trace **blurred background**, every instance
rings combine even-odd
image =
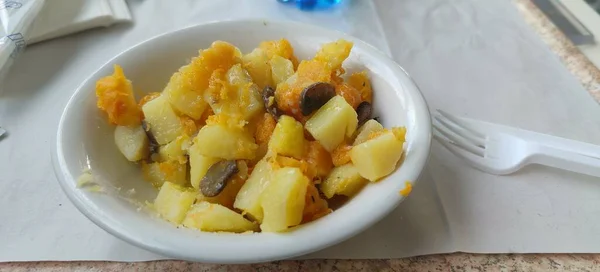
[[[556,26],[598,67],[600,67],[600,0],[532,0]]]

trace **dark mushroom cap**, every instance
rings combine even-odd
[[[152,154],[157,153],[160,146],[152,132],[150,130],[145,120],[143,120],[142,123],[142,127],[146,134],[149,141],[149,148],[150,154]]]
[[[357,114],[358,122],[358,126],[360,126],[370,119],[370,117],[372,113],[372,107],[370,103],[366,101],[362,101],[358,106],[356,110]]]
[[[306,116],[310,115],[313,112],[321,107],[336,95],[335,88],[332,84],[324,82],[318,82],[310,85],[305,88],[302,92],[300,98],[300,108],[303,115]]]
[[[202,194],[207,197],[212,197],[216,196],[221,193],[226,186],[229,179],[235,174],[239,171],[236,161],[232,160],[226,161],[221,161],[214,164],[210,167],[200,183],[200,189]]]
[[[270,86],[265,86],[261,94],[263,102],[268,113],[269,112],[276,120],[283,114],[282,111],[277,107],[277,103],[275,99],[275,90]],[[272,101],[271,99],[272,96]]]

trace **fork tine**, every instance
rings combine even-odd
[[[438,131],[434,130],[433,136],[437,141],[439,143],[445,148],[458,158],[462,159],[472,166],[483,171],[489,171],[489,167],[485,166],[483,162],[483,158],[479,157],[476,157],[476,155],[469,155],[469,152],[465,152],[456,145],[451,144],[451,143],[444,139],[443,139],[441,135],[437,133]]]
[[[440,114],[435,116],[436,121],[437,120],[453,131],[457,134],[469,140],[478,146],[484,148],[485,146],[485,140],[486,136],[479,132],[469,128],[465,126],[463,121],[460,120],[454,116],[446,112],[441,110],[436,111]]]
[[[472,143],[466,140],[460,136],[453,133],[446,127],[442,124],[438,124],[437,122],[434,122],[434,137],[437,132],[437,139],[454,145],[464,150],[480,157],[484,157],[484,149],[475,145]]]

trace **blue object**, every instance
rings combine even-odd
[[[343,0],[276,0],[282,3],[289,4],[293,4],[295,3],[298,8],[302,10],[309,10],[322,9],[329,8],[341,2]]]

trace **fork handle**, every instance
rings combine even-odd
[[[565,170],[584,174],[597,177],[600,177],[600,158],[593,157],[582,154],[575,151],[571,151],[564,149],[555,148],[550,146],[537,144],[539,145],[532,146],[532,153],[530,157],[530,162],[532,163],[544,165]]]

